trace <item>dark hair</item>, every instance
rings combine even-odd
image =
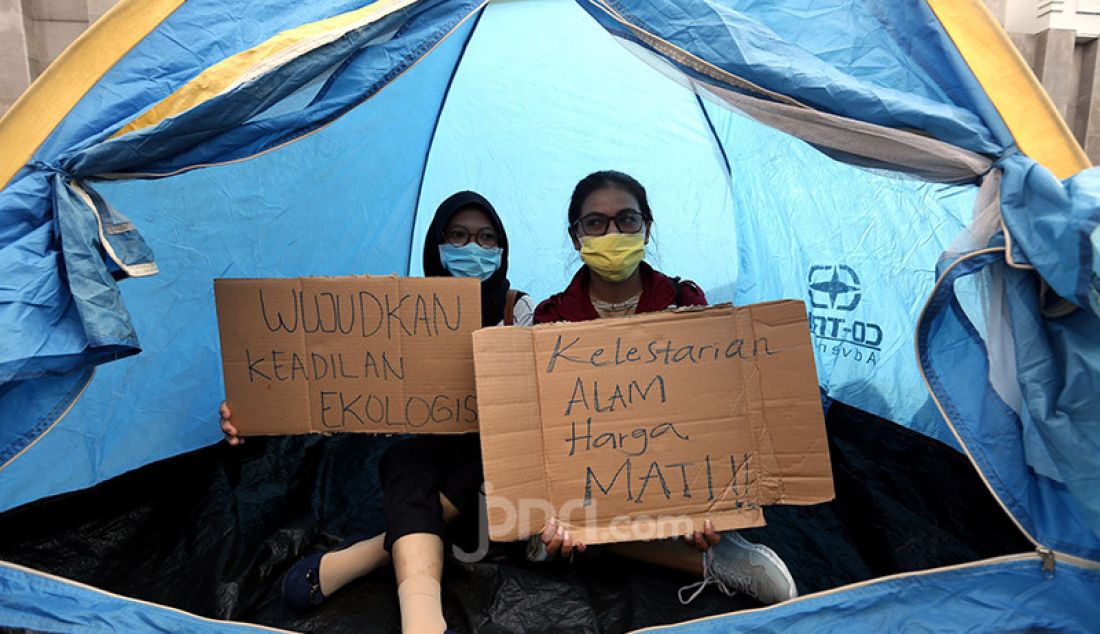
[[[644,187],[632,177],[624,173],[611,170],[593,172],[581,180],[576,186],[572,195],[568,211],[568,223],[570,227],[579,218],[582,205],[589,195],[598,190],[607,187],[614,187],[622,190],[630,194],[638,201],[640,208],[639,210],[647,222],[653,222],[653,217]]]

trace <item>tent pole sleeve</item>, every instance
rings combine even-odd
[[[864,167],[891,169],[911,174],[928,181],[950,183],[974,183],[992,167],[992,159],[935,139],[908,131],[889,128],[807,108],[790,106],[698,82],[693,82],[697,95],[722,102],[758,122],[801,139],[839,160]]]
[[[1021,151],[1052,171],[1060,180],[1092,166],[1088,158],[1047,94],[1007,35],[981,0],[927,0],[929,6],[1001,116]]]

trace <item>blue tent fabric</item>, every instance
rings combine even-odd
[[[876,0],[833,0],[828,3],[622,0],[526,3],[423,0],[294,59],[150,128],[112,138],[114,132],[213,64],[287,29],[361,7],[365,0],[313,3],[191,0],[131,51],[83,98],[0,194],[0,326],[6,334],[0,354],[0,511],[85,486],[218,440],[212,414],[221,392],[210,281],[214,277],[415,272],[417,238],[440,197],[457,189],[478,189],[497,202],[514,241],[536,256],[513,267],[518,285],[540,297],[559,287],[577,264],[560,230],[570,185],[590,170],[613,167],[633,172],[655,192],[659,264],[704,282],[711,299],[747,302],[801,296],[810,308],[820,377],[827,394],[964,449],[1012,517],[1038,546],[1100,561],[1100,423],[1096,395],[1100,390],[1100,175],[1091,169],[1061,183],[1016,150],[1011,135],[927,5]],[[741,92],[756,90],[723,74],[760,87],[766,96],[887,128],[916,130],[957,147],[998,159],[1004,232],[936,261],[971,221],[979,184],[926,183],[885,171],[860,171],[692,92],[685,77]],[[717,73],[670,58],[675,77],[662,77],[618,44],[653,46],[619,18],[722,71]],[[994,593],[1044,592],[1035,576],[981,568]],[[1098,584],[1094,575],[1069,567],[1066,595]],[[1040,302],[1045,285],[1077,309],[1052,311]],[[569,70],[542,84],[531,69],[556,63]],[[570,25],[541,38],[528,25]],[[841,592],[836,605],[876,610]],[[578,35],[575,51],[560,52],[566,33]],[[1010,358],[1011,386],[1000,382]]]
[[[980,273],[985,267],[1005,268],[1003,246],[954,263],[934,293],[917,334],[922,371],[971,455],[995,492],[1028,534],[1049,547],[1092,559],[1100,558],[1100,541],[1086,524],[1085,508],[1062,483],[1037,473],[1028,463],[1021,419],[988,383],[975,387],[973,377],[988,376],[988,359],[982,338],[962,309],[954,292],[954,285],[962,278]],[[1036,292],[1034,280],[1020,272],[1005,270],[1009,284],[1021,284]],[[971,377],[966,383],[960,376]]]
[[[95,144],[108,137],[136,115],[142,113],[211,66],[234,54],[250,49],[282,31],[358,8],[366,4],[360,0],[332,0],[321,3],[289,3],[284,0],[261,0],[245,6],[228,5],[220,0],[187,0],[115,65],[80,101],[54,130],[34,155],[36,160],[48,161]]]
[[[219,167],[193,171],[168,179],[104,181],[94,185],[118,208],[137,220],[142,233],[156,248],[160,274],[123,286],[128,306],[143,307],[131,315],[146,351],[124,362],[104,365],[78,405],[24,456],[4,467],[5,491],[1,506],[7,509],[48,495],[91,485],[139,466],[216,442],[221,435],[210,417],[223,397],[211,280],[217,277],[380,274],[403,273],[408,257],[418,181],[446,83],[473,23],[468,20],[458,37],[448,38],[434,53],[370,100],[371,108],[355,109],[320,135],[313,135],[278,152]],[[48,396],[23,403],[0,398],[0,421],[14,421],[12,434],[26,435],[35,420],[56,407]],[[323,183],[326,206],[316,208],[317,193],[284,176],[292,170]],[[232,182],[251,182],[258,192],[242,205],[233,201]],[[335,174],[326,166],[337,159],[355,163],[357,169]],[[38,461],[64,460],[67,469],[42,472]],[[149,200],[158,200],[163,213],[147,213]],[[363,129],[373,130],[369,143],[362,140]],[[135,391],[134,383],[158,387]],[[186,230],[179,223],[186,216]]]
[[[944,38],[943,31],[925,3],[893,3],[883,0],[848,2],[790,4],[773,0],[738,4],[709,0],[693,0],[672,5],[658,0],[631,2],[609,0],[604,3],[634,24],[734,75],[818,109],[889,127],[919,129],[949,143],[980,153],[999,155],[1012,140],[971,75],[962,71],[952,46],[933,56],[925,45],[914,49],[909,43],[928,35]],[[593,2],[581,3],[610,32],[632,40],[636,37]],[[874,25],[871,30],[852,27]],[[836,41],[847,34],[851,39]]]
[[[7,382],[0,386],[0,399],[3,403],[2,411],[11,416],[19,415],[25,419],[23,425],[0,425],[0,440],[5,448],[0,455],[0,464],[7,464],[37,439],[41,438],[74,404],[87,387],[96,369],[91,367],[77,369],[65,374],[52,375],[41,378]]]
[[[99,144],[64,162],[67,170],[77,176],[116,172],[167,173],[198,165],[220,163],[250,157],[319,128],[377,92],[410,67],[473,11],[477,3],[424,3],[413,16],[398,12],[354,31],[306,55],[294,59],[276,69],[148,129],[137,131]],[[261,114],[311,83],[312,79],[332,68],[336,69],[316,96],[302,108],[273,117],[259,118]],[[379,37],[397,30],[392,36],[378,42]]]
[[[35,214],[35,222],[43,234],[51,217],[60,222],[59,238],[69,234],[66,244],[66,264],[74,269],[72,278],[84,280],[82,289],[57,289],[47,301],[10,301],[1,305],[11,323],[26,323],[27,314],[42,323],[33,337],[23,339],[0,357],[0,379],[18,380],[135,353],[139,347],[114,284],[92,268],[85,269],[80,252],[94,253],[103,248],[93,234],[94,216],[65,186],[72,180],[138,166],[141,170],[156,171],[159,160],[171,156],[177,161],[162,169],[170,170],[202,163],[221,162],[252,155],[318,127],[374,93],[420,57],[471,12],[475,3],[439,4],[425,7],[391,39],[371,47],[345,64],[344,60],[406,17],[402,12],[388,17],[307,56],[295,60],[258,79],[150,130],[136,132],[117,140],[106,140],[115,129],[152,103],[135,102],[123,118],[104,122],[104,110],[95,114],[103,128],[81,127],[72,132],[62,124],[39,150],[30,168],[20,172],[3,194],[3,204]],[[250,123],[250,119],[306,84],[324,68],[340,64],[339,71],[306,110]],[[70,304],[83,321],[84,341],[74,341],[67,350],[42,352],[44,346],[57,345],[56,340],[44,341],[40,333],[52,331],[56,318]],[[151,253],[132,232],[123,257],[135,262],[151,262]],[[34,250],[38,262],[12,263],[14,271],[38,270],[56,244]],[[21,194],[24,187],[42,190],[44,179],[53,187],[53,208],[48,207],[49,196]],[[55,280],[21,283],[17,280],[14,288],[42,289],[58,286]],[[80,105],[66,121],[85,123]],[[26,248],[13,251],[13,255],[30,255]],[[68,136],[69,147],[61,146],[61,136]],[[68,316],[62,328],[76,326]],[[83,101],[97,101],[97,91]],[[228,134],[230,138],[218,141],[219,132]],[[145,60],[141,50],[130,53]],[[394,64],[396,54],[405,60]],[[116,114],[119,106],[105,111]],[[97,313],[99,304],[107,309]]]
[[[746,304],[786,297],[802,297],[807,303],[819,381],[833,396],[952,445],[956,441],[925,394],[912,388],[921,383],[912,345],[912,331],[921,307],[913,298],[929,294],[935,280],[928,266],[967,224],[977,196],[975,187],[946,185],[868,171],[821,159],[820,152],[780,132],[764,129],[713,104],[708,104],[718,137],[729,150],[738,244],[739,273],[733,302]],[[795,267],[782,266],[791,260],[806,263]],[[753,168],[768,163],[767,171]]]
[[[991,563],[877,582],[838,593],[825,593],[778,606],[662,628],[654,628],[648,631],[696,633],[719,632],[845,632],[932,631],[1001,632],[1018,631],[1091,632],[1100,620],[1100,608],[1095,600],[1095,589],[1100,577],[1096,570],[1065,564],[1059,565],[1056,574],[1046,575],[1033,557],[1017,561]]]
[[[1095,301],[1095,292],[1100,284],[1097,272],[1100,261],[1100,255],[1091,238],[1100,226],[1100,170],[1092,169],[1084,171],[1060,183],[1048,170],[1021,155],[1013,155],[1001,161],[1005,176],[1002,187],[1002,206],[1005,223],[1014,243],[1014,254],[1021,264],[1033,266],[1058,295],[1082,308],[1100,316],[1100,304]]]
[[[98,244],[96,212],[74,196],[68,181],[137,167],[144,172],[170,171],[194,165],[233,160],[258,153],[318,127],[369,96],[406,69],[470,13],[472,4],[446,5],[438,2],[434,11],[428,6],[410,22],[401,25],[393,39],[368,47],[380,34],[394,29],[406,17],[399,12],[349,34],[307,56],[300,57],[220,97],[204,103],[156,127],[66,153],[52,163],[37,161],[34,167],[52,173],[53,208],[58,220],[72,298],[88,341],[86,346],[109,359],[136,353],[140,348],[115,285],[100,262],[104,245]],[[339,66],[321,95],[300,111],[250,123],[253,118],[306,85],[324,69]],[[151,262],[151,253],[134,231],[123,257],[127,264]],[[10,378],[28,378],[31,374],[23,372]],[[167,165],[161,165],[162,157],[172,157]],[[368,54],[356,55],[365,46]]]
[[[111,353],[101,355],[90,347],[87,334],[72,301],[69,287],[59,275],[60,251],[54,219],[46,213],[53,194],[49,173],[23,170],[23,175],[1,193],[9,221],[0,231],[0,261],[6,273],[0,300],[0,311],[8,338],[0,351],[0,380],[7,383],[72,369],[74,365],[90,366],[113,357]],[[126,339],[125,333],[117,333],[108,344],[117,344]],[[98,269],[106,267],[98,256],[91,265]],[[18,417],[3,418],[10,425],[17,425]]]
[[[110,631],[175,633],[184,631],[199,634],[233,632],[272,632],[281,630],[240,623],[233,623],[203,618],[174,609],[136,601],[8,564],[0,564],[0,593],[4,598],[0,612],[0,627],[13,630],[43,632],[95,632]]]
[[[1069,314],[1043,315],[1040,299],[1041,279],[1076,302],[1087,302],[1084,292],[1092,266],[1088,237],[1100,220],[1098,169],[1086,170],[1063,185],[1029,159],[1016,155],[1004,161],[1001,208],[1010,237],[1021,245],[1013,267],[1006,263],[1008,252],[1004,235],[995,236],[988,253],[944,259],[940,267],[949,271],[929,303],[927,316],[918,333],[921,362],[935,395],[940,398],[970,451],[983,466],[999,496],[1040,542],[1093,559],[1100,557],[1100,414],[1096,407],[1100,373],[1100,318],[1086,307],[1071,307]],[[1015,371],[1023,402],[1009,404],[987,383],[983,390],[960,377],[988,376],[989,363],[984,338],[958,301],[953,289],[958,279],[979,274],[988,267],[1003,278],[1003,296],[986,298],[1007,306],[1010,332],[1004,334],[1015,355]]]

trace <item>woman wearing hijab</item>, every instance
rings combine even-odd
[[[423,253],[424,275],[428,277],[479,277],[482,281],[482,325],[531,325],[534,306],[528,294],[511,289],[507,278],[508,260],[508,241],[499,217],[489,202],[477,193],[465,191],[452,195],[439,206],[426,236]]]
[[[315,607],[346,584],[392,561],[397,579],[403,633],[439,633],[445,631],[440,594],[444,539],[461,544],[476,534],[479,514],[478,499],[483,479],[479,439],[476,434],[445,436],[415,436],[399,441],[385,452],[379,468],[384,494],[386,532],[376,536],[354,535],[333,550],[304,557],[289,570],[283,582],[283,601],[292,608],[303,610]],[[424,241],[423,270],[428,277],[478,277],[481,281],[482,326],[532,324],[534,308],[529,296],[511,288],[507,278],[508,242],[501,220],[490,203],[477,193],[466,191],[454,194],[439,205]],[[240,444],[228,405],[221,404],[222,427],[231,445]]]

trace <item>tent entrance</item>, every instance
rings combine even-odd
[[[611,167],[631,172],[649,187],[657,216],[655,265],[701,283],[712,300],[745,303],[798,296],[810,309],[820,379],[835,401],[827,417],[839,498],[821,507],[768,509],[769,527],[745,533],[774,547],[790,565],[803,593],[824,593],[794,605],[793,611],[946,575],[972,575],[968,589],[1007,573],[1035,582],[1034,542],[1048,543],[1012,510],[1011,521],[987,495],[991,477],[949,446],[967,431],[943,426],[943,409],[922,390],[912,336],[924,297],[934,289],[933,262],[972,221],[980,193],[974,183],[1005,150],[998,125],[979,119],[984,104],[945,104],[940,84],[923,81],[918,63],[905,67],[910,92],[854,90],[828,110],[802,108],[807,99],[762,100],[753,90],[716,87],[698,73],[649,67],[613,38],[592,6],[542,0],[448,3],[425,1],[359,24],[280,64],[121,136],[109,110],[92,106],[135,81],[125,61],[112,71],[127,79],[90,94],[3,195],[52,203],[66,244],[84,252],[46,253],[105,292],[108,336],[90,342],[71,332],[72,349],[35,351],[30,364],[51,378],[0,387],[0,419],[19,421],[6,433],[5,491],[0,558],[126,595],[212,617],[324,630],[396,623],[393,582],[385,570],[362,579],[313,615],[290,615],[278,602],[278,580],[293,560],[350,533],[381,530],[376,464],[389,438],[289,438],[250,443],[242,454],[220,446],[211,414],[221,398],[210,282],[213,277],[414,273],[427,218],[438,201],[456,189],[477,188],[500,207],[517,253],[529,254],[511,268],[514,283],[538,298],[560,289],[578,264],[564,234],[564,208],[573,182],[592,170]],[[530,565],[504,544],[484,563],[447,565],[447,618],[462,629],[560,630],[564,624],[615,631],[684,621],[753,607],[748,599],[705,596],[687,608],[671,600],[685,578],[597,554],[573,564]],[[86,266],[105,240],[119,252],[122,271],[151,255],[132,230],[102,231],[105,211],[92,193],[128,215],[156,252],[159,275],[115,288],[108,271]],[[1091,562],[1066,556],[1067,572],[1047,587],[1001,586],[1072,598]],[[82,589],[50,583],[59,616]],[[140,350],[142,354],[104,364],[85,391],[85,367]],[[791,60],[759,72],[800,76]],[[846,119],[856,107],[868,107],[865,125]],[[832,278],[844,281],[842,292],[821,291]],[[202,10],[203,3],[184,3],[180,15]],[[171,23],[162,39],[180,41]],[[74,619],[89,618],[79,602]],[[88,184],[91,206],[78,192]]]
[[[366,622],[385,630],[398,623],[392,575],[387,568],[354,583],[313,613],[298,616],[280,605],[279,588],[282,573],[298,556],[333,544],[342,534],[383,529],[375,466],[390,439],[347,435],[258,439],[243,446],[243,454],[221,444],[148,466],[85,491],[40,501],[0,515],[1,559],[129,597],[177,608],[199,615],[302,631],[361,631]],[[845,405],[833,403],[827,421],[838,495],[836,501],[813,507],[771,507],[765,510],[769,526],[741,533],[772,546],[789,565],[803,595],[824,591],[844,592],[850,585],[945,566],[978,566],[1031,547],[1000,511],[964,457],[941,443]],[[748,597],[706,593],[689,606],[680,606],[675,590],[693,580],[661,569],[596,552],[570,563],[531,564],[524,561],[522,544],[496,545],[486,561],[467,565],[449,559],[444,578],[446,616],[453,625],[470,632],[495,627],[518,631],[560,631],[565,628],[624,631],[759,607]]]

